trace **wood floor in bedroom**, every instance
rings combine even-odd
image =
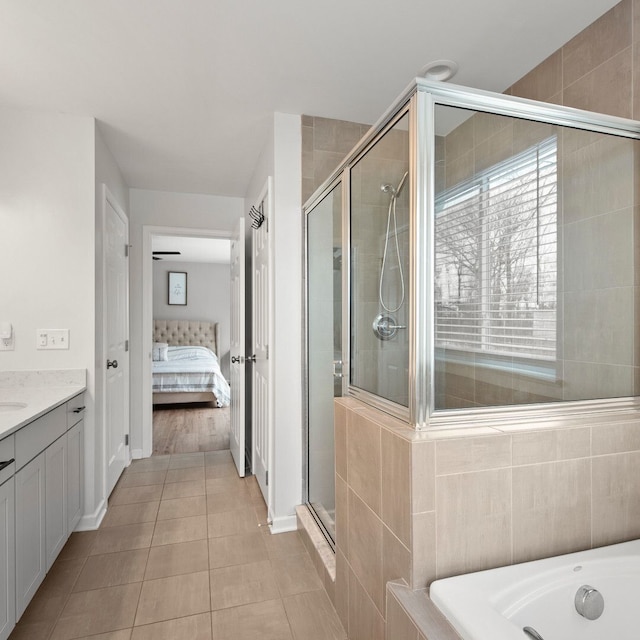
[[[153,455],[175,454],[224,450],[229,448],[230,411],[229,407],[220,408],[214,407],[213,403],[195,403],[188,405],[162,405],[154,406],[153,417]]]

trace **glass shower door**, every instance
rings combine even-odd
[[[307,344],[308,374],[307,403],[308,413],[307,501],[313,512],[331,540],[335,539],[334,421],[334,397],[342,395],[342,374],[341,369],[342,347],[342,189],[339,183],[307,214]]]

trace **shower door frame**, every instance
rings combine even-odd
[[[349,238],[347,221],[349,189],[346,170],[333,175],[331,180],[326,182],[303,206],[303,270],[303,333],[304,337],[303,354],[303,432],[302,436],[303,454],[302,494],[306,506],[331,547],[335,552],[335,536],[327,528],[311,502],[309,491],[309,378],[309,313],[308,268],[309,262],[308,217],[338,186],[341,191],[341,224],[342,264],[341,277],[342,293],[341,304],[342,308],[341,351],[342,371],[340,375],[341,383],[341,396],[344,397],[348,392],[347,378],[343,373],[348,370],[347,348],[349,331],[348,302],[349,296],[347,274]]]

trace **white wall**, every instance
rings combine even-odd
[[[143,226],[178,228],[200,230],[207,229],[231,232],[237,221],[244,213],[244,198],[188,194],[131,189],[129,194],[130,212],[130,241],[132,245],[130,256],[131,282],[130,330],[131,350],[131,442],[133,451],[142,451],[142,435],[143,403],[147,402],[146,391],[150,402],[150,390],[142,390],[143,367],[150,368],[150,345],[143,345],[143,315],[142,311],[143,287],[142,283],[143,267]]]
[[[247,197],[248,205],[255,202],[269,175],[274,177],[274,212],[270,227],[274,257],[274,341],[270,348],[270,355],[274,360],[273,396],[275,416],[273,458],[271,465],[272,515],[275,531],[295,528],[295,506],[302,503],[302,262],[301,161],[301,116],[277,113],[274,116],[273,137],[268,142],[253,175]]]
[[[87,436],[87,468],[91,469],[101,462],[93,444],[96,427],[95,417],[96,383],[94,374],[96,322],[95,313],[95,127],[93,118],[0,108],[0,274],[2,285],[0,304],[0,320],[12,321],[15,331],[15,351],[0,352],[0,370],[86,369],[87,373],[85,432]],[[36,349],[36,330],[40,328],[69,328],[71,347],[67,350],[44,351]],[[99,488],[88,473],[85,513],[91,513],[101,499]]]
[[[218,264],[171,261],[153,261],[153,317],[158,319],[175,320],[201,320],[219,323],[219,342],[218,354],[223,374],[228,380],[229,376],[230,325],[230,264]],[[168,275],[170,271],[187,272],[187,305],[169,305],[167,292],[168,286]]]

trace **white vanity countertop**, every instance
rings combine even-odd
[[[70,375],[59,375],[63,372],[46,372],[55,375],[43,375],[44,372],[32,372],[36,375],[29,376],[27,372],[17,372],[15,376],[7,375],[12,372],[0,373],[0,438],[6,437],[22,427],[66,402],[86,390],[84,376]],[[26,403],[24,408],[7,410],[2,408],[2,403],[14,403]]]

